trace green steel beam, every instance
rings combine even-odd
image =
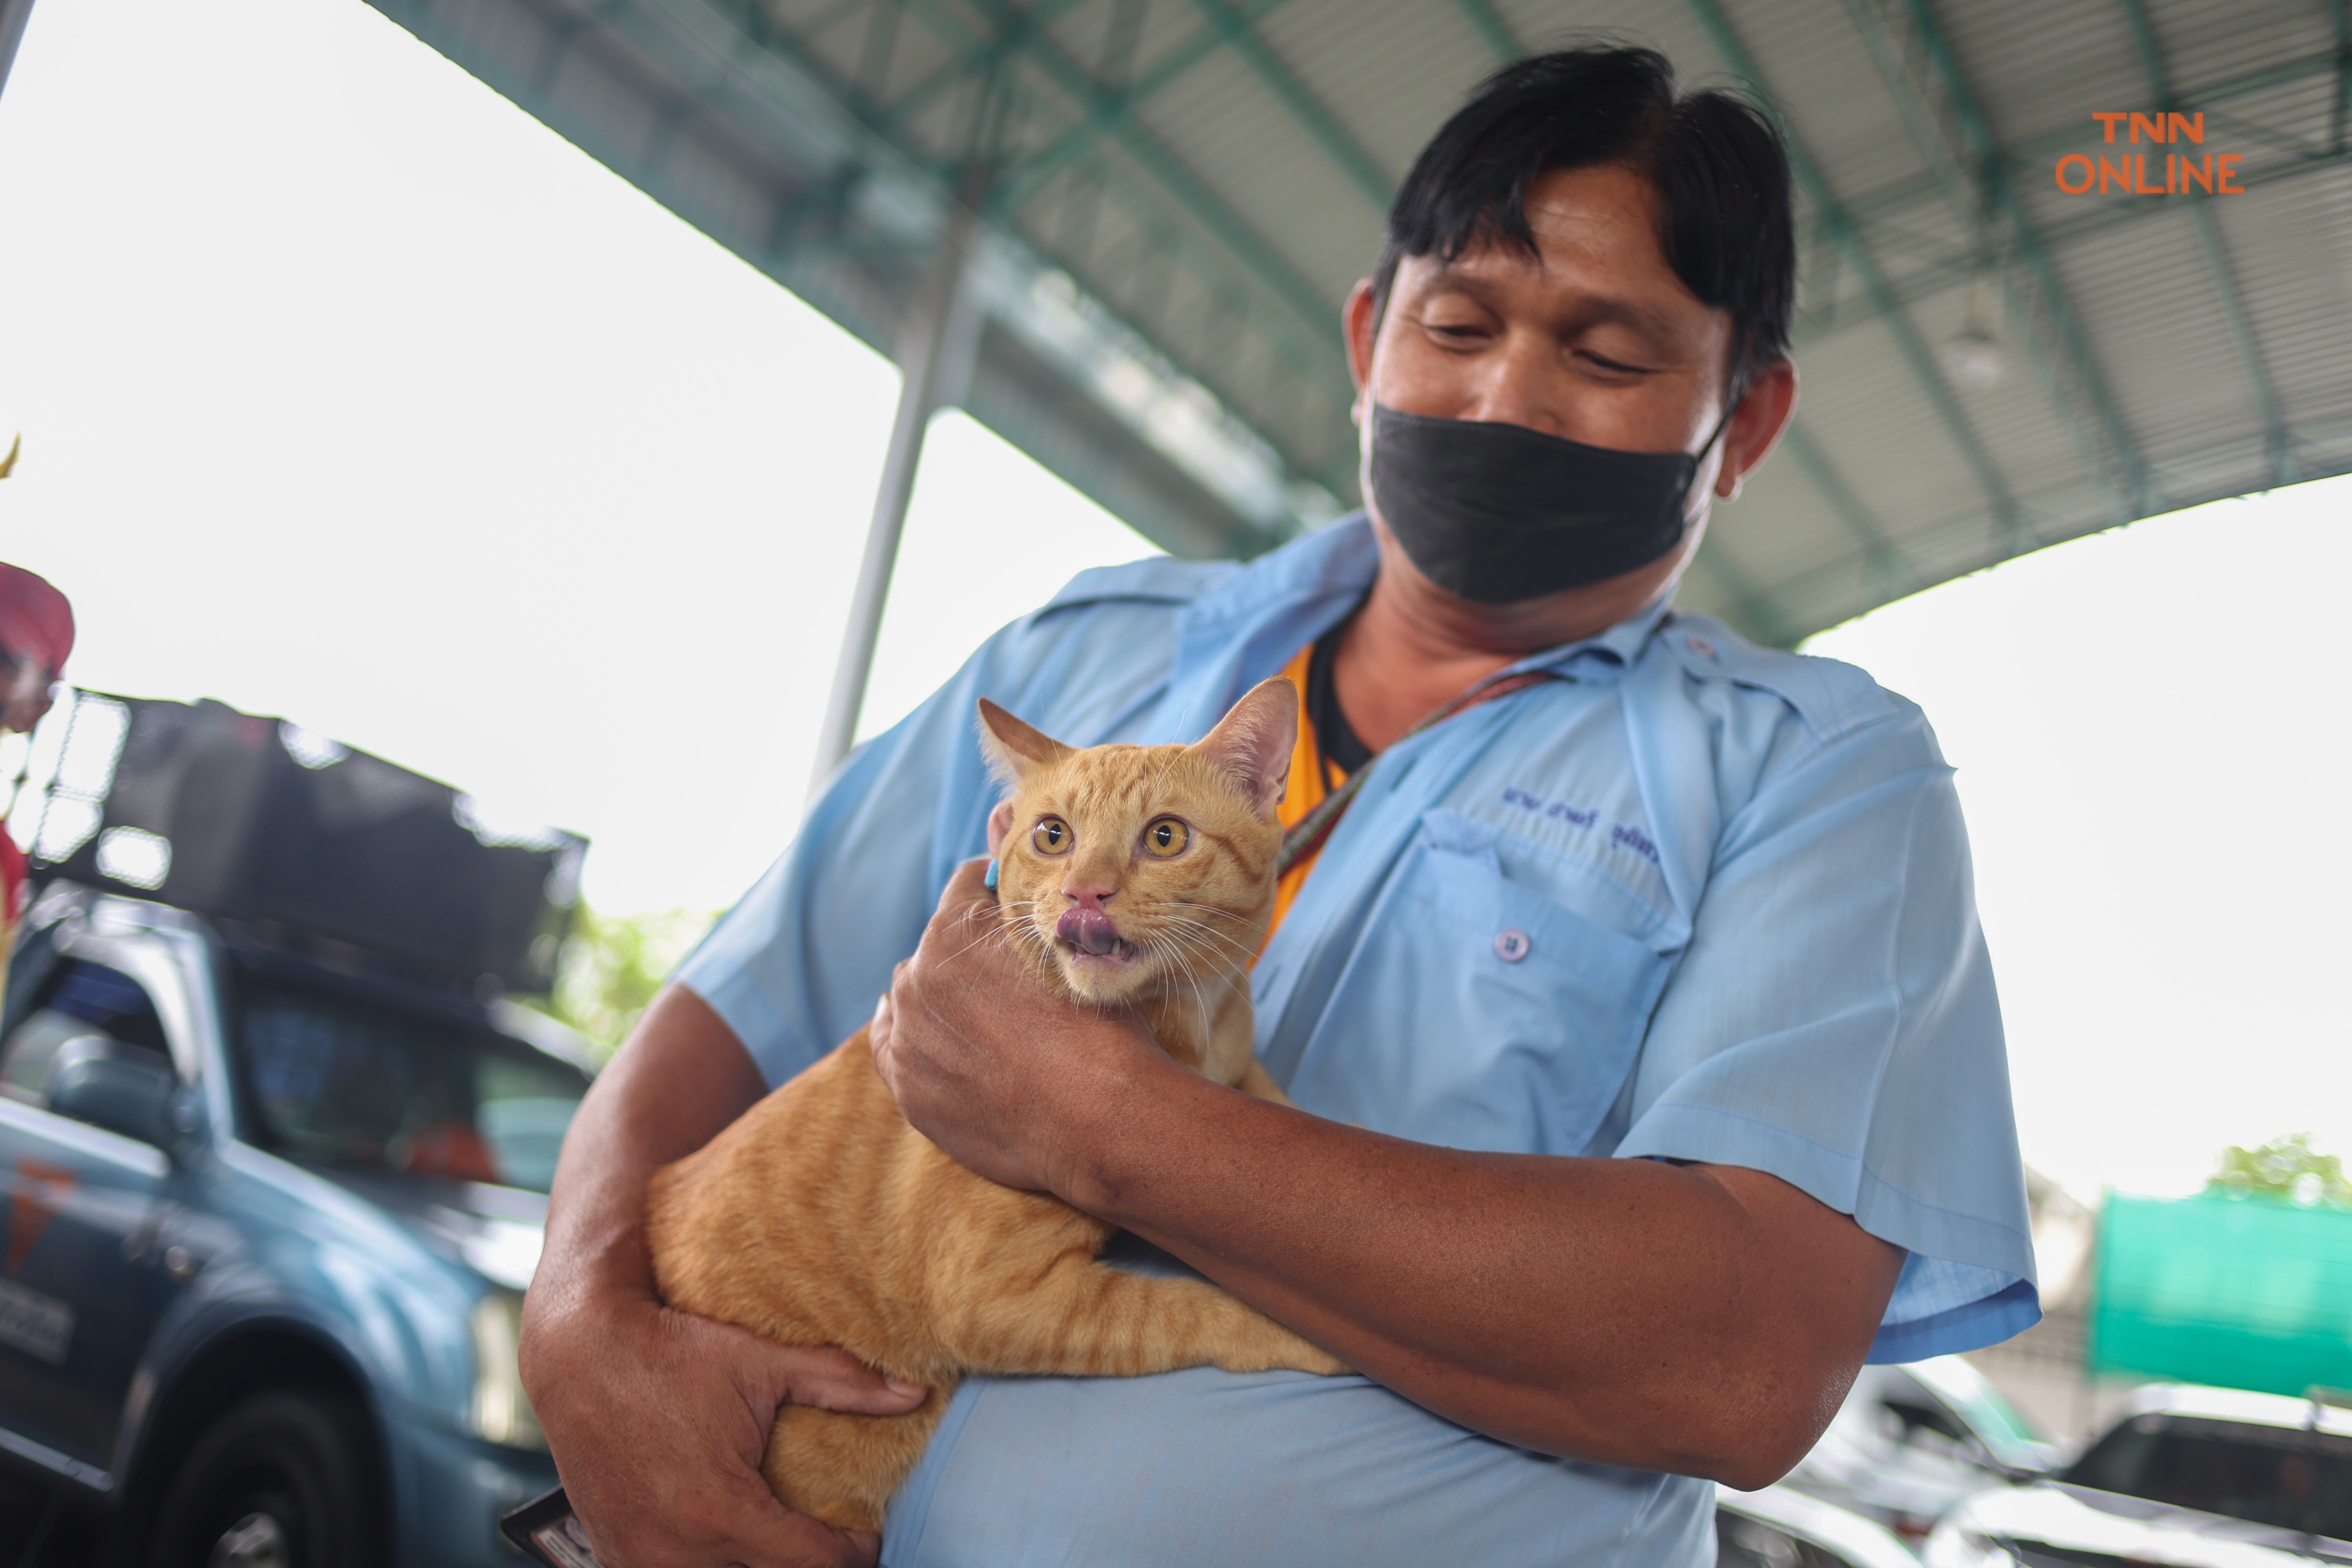
[[[1227,0],[1190,0],[1204,19],[1228,35],[1230,47],[1297,123],[1300,125],[1377,209],[1385,212],[1393,195],[1393,184],[1373,158],[1252,27],[1248,20]]]
[[[1134,119],[1139,106],[1183,74],[1226,46],[1233,35],[1230,23],[1211,23],[1161,57],[1149,70],[1124,88],[1095,100],[1080,121],[1039,151],[1026,156],[1007,170],[997,197],[998,211],[1018,204],[1064,167],[1091,153],[1116,121]],[[1287,0],[1248,0],[1239,9],[1235,21],[1254,25],[1279,8]]]
[[[2352,6],[2347,6],[2347,0],[2328,0],[2329,14],[2336,39],[2337,65],[2337,79],[2330,145],[2337,152],[2345,151],[2348,119],[2352,119]]]
[[[2330,143],[2326,141],[2316,142],[2241,118],[2225,110],[2210,110],[2203,111],[2208,135],[2225,142],[2253,142],[2293,154],[2305,154],[2326,150]]]
[[[2252,325],[2213,212],[2210,194],[2183,196],[2195,221],[2201,248],[2244,374],[2258,401],[2274,485],[2284,486],[2299,478],[2287,427],[2272,375]],[[2179,108],[2170,88],[2168,74],[2142,0],[2117,0],[2125,13],[2139,60],[2159,110],[2171,110]]]
[[[1336,328],[1337,301],[1327,301],[1259,233],[1234,212],[1129,114],[1105,127],[1191,216],[1242,261],[1239,280],[1274,297],[1276,305],[1297,318],[1288,328],[1254,312],[1259,334],[1278,366],[1328,384],[1345,375]],[[1029,29],[1015,37],[1018,51],[1064,90],[1100,110],[1116,99],[1137,102],[1136,93],[1118,93],[1073,59],[1052,37]],[[1343,437],[1312,454],[1303,448],[1304,430],[1279,440],[1262,422],[1257,431],[1272,442],[1294,474],[1343,492],[1354,477],[1353,444]],[[1122,185],[1118,192],[1131,219],[1152,238],[1147,260],[1163,266],[1183,250],[1202,255],[1213,269],[1232,269],[1232,262],[1163,219],[1154,204],[1138,204]],[[1215,371],[1171,350],[1160,337],[1143,332],[1155,350],[1238,407],[1247,406],[1230,388],[1218,389]],[[1221,37],[1273,10],[1282,0],[1259,0],[1248,12],[1230,8],[1210,29]],[[919,0],[929,19],[975,37],[973,29],[938,0]],[[1002,26],[1012,14],[1003,0],[982,0],[995,25]],[[988,216],[1009,224],[1013,209],[991,205]],[[1086,270],[1057,256],[1055,261],[1081,277]]]
[[[1336,349],[1338,300],[1329,300],[1260,233],[1226,205],[1202,179],[1123,110],[1123,96],[1104,86],[1050,37],[1031,34],[1018,39],[1019,49],[1066,93],[1110,116],[1106,130],[1145,173],[1247,267],[1263,285],[1307,321],[1333,335]],[[965,33],[969,46],[971,27],[941,0],[915,0],[934,21]],[[977,5],[1002,29],[1018,14],[1007,0],[977,0]]]
[[[885,125],[895,140],[902,138],[908,126],[939,97],[966,78],[986,76],[1013,52],[1021,33],[1044,28],[1087,0],[1038,0],[1012,27],[997,34],[978,50],[951,58],[888,104],[885,112]],[[856,0],[862,4],[871,4],[873,0]]]
[[[2092,237],[2145,219],[2161,209],[2159,198],[2121,198],[2086,202],[2084,216],[2043,226],[2043,239],[2054,251],[2078,240]],[[1963,282],[1992,259],[1987,252],[1971,247],[1907,274],[1895,287],[1897,300],[1906,306]],[[2342,151],[2285,159],[2240,173],[2237,178],[2247,191],[2352,163],[2352,147]],[[1876,318],[1840,307],[1833,300],[1801,313],[1792,327],[1792,341],[1800,346],[1817,342],[1843,329]]]
[[[720,0],[733,18],[745,47],[768,50],[784,58],[846,107],[868,132],[881,137],[879,121],[887,108],[848,81],[789,30],[776,25],[764,7],[752,0]],[[1321,339],[1274,331],[1266,335],[1277,360],[1292,360],[1302,351],[1312,356],[1317,349],[1328,350],[1319,356],[1334,367],[1339,363],[1336,327]],[[1130,321],[1129,326],[1168,362],[1207,382],[1200,370],[1139,323]],[[1322,464],[1276,444],[1276,449],[1295,473],[1328,486],[1331,481]],[[1171,242],[1181,237],[1172,230],[1161,230]],[[936,0],[924,0],[927,11],[936,6]],[[944,183],[945,172],[934,171]],[[1296,299],[1283,300],[1296,308]]]
[[[1806,146],[1791,129],[1786,135],[1791,168],[1799,186],[1843,248],[1851,266],[1985,495],[1994,520],[2016,552],[2022,552],[2027,536],[2022,510],[1958,400],[1939,363],[1899,302],[1860,229],[1841,206]],[[1716,0],[1685,0],[1730,70],[1769,94],[1760,73]]]
[[[862,97],[877,101],[883,83],[887,80],[889,61],[896,54],[898,32],[906,20],[907,0],[872,0],[861,45],[859,62],[850,79]],[[767,7],[761,6],[762,16],[767,16]],[[774,26],[773,18],[768,18],[769,26]]]
[[[808,18],[801,28],[804,35],[813,37],[820,35],[836,23],[857,12],[871,4],[871,0],[834,0],[834,2]]]
[[[1969,189],[1987,208],[1999,210],[2008,220],[2009,238],[2040,297],[2042,316],[2054,330],[2058,355],[2038,331],[2024,332],[2025,349],[2045,378],[2083,455],[2087,472],[2109,491],[2114,522],[2121,523],[2146,513],[2151,492],[2147,466],[2077,317],[2042,237],[2016,186],[2003,168],[2000,144],[1928,0],[1903,0],[1928,66],[1941,82],[1975,174]],[[1894,44],[1868,0],[1849,0],[1849,8],[1907,118],[1926,112],[1892,58]],[[1943,162],[1947,150],[1932,126],[1913,125],[1914,135],[1932,164]],[[2067,393],[2069,378],[2086,402],[2105,443],[2105,452],[2081,422],[2075,397]],[[2013,290],[2012,277],[2003,268],[2003,286]]]
[[[1488,0],[1454,0],[1455,6],[1486,47],[1505,64],[1521,58],[1528,52],[1512,29]]]

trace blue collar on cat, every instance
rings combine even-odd
[[[1000,861],[995,858],[991,858],[984,878],[984,886],[992,890],[998,888],[1000,869]]]

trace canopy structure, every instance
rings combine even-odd
[[[1355,504],[1357,452],[1337,312],[1374,257],[1386,202],[1418,147],[1482,73],[1516,56],[1594,27],[1663,47],[1686,79],[1751,83],[1783,118],[1795,159],[1805,282],[1795,335],[1803,401],[1782,451],[1717,521],[1681,601],[1781,645],[1930,584],[2066,538],[2185,505],[2352,469],[2352,23],[2341,0],[373,0],[383,11],[851,330],[924,373],[914,411],[952,400],[1168,549],[1187,555],[1253,553]]]

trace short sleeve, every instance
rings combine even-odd
[[[977,743],[976,700],[984,695],[1072,744],[1096,744],[1135,722],[1165,689],[1178,610],[1211,574],[1157,560],[1083,574],[1046,607],[1000,630],[908,718],[856,751],[822,793],[791,847],[672,975],[704,999],[738,1035],[771,1087],[786,1081],[868,1020],[897,962],[913,952],[945,883],[960,862],[986,852],[985,819],[998,795]]]
[[[2040,1312],[1998,1000],[1974,901],[1970,859],[1953,779],[1917,710],[1901,703],[1892,714],[1777,765],[1726,828],[1685,956],[1654,1017],[1634,1083],[1631,1124],[1617,1153],[1747,1166],[1779,1176],[1909,1253],[1869,1359],[1896,1363],[1994,1343],[2038,1321]]]
[[[961,860],[985,852],[985,819],[993,798],[971,724],[977,697],[992,694],[1003,660],[993,641],[903,722],[858,749],[822,793],[793,843],[672,976],[702,997],[739,1036],[771,1087],[791,1079],[868,1020],[897,962],[912,952],[948,878]]]

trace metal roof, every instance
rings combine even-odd
[[[971,281],[983,316],[962,405],[1172,552],[1246,554],[1354,504],[1356,449],[1337,311],[1374,256],[1387,197],[1420,145],[1482,72],[1589,27],[1662,47],[1686,79],[1745,79],[1783,116],[1795,154],[1804,283],[1795,337],[1804,395],[1783,450],[1717,520],[1681,600],[1782,644],[1925,586],[2065,538],[2192,503],[2352,469],[2352,28],[2342,0],[372,0],[380,9],[886,353],[969,170],[987,171]],[[2152,184],[2172,153],[2235,156],[2240,195],[2069,194],[2058,160],[2142,153]],[[2203,142],[2104,145],[2097,111],[2201,114]],[[1990,365],[1965,352],[1986,332],[1998,342]]]

